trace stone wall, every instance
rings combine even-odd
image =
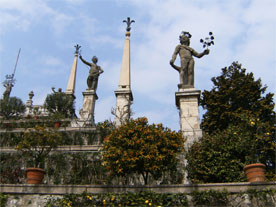
[[[227,195],[231,197],[231,204],[228,206],[238,206],[242,207],[257,206],[264,206],[271,207],[276,205],[276,182],[269,182],[267,183],[225,183],[209,184],[187,185],[167,185],[145,186],[118,186],[96,185],[33,185],[23,184],[19,185],[13,184],[0,184],[0,193],[9,196],[5,207],[17,207],[21,206],[32,207],[40,207],[45,206],[45,204],[50,197],[54,198],[61,197],[66,194],[81,194],[85,192],[89,194],[118,193],[150,191],[157,193],[182,193],[187,194],[188,202],[188,206],[193,206],[192,199],[193,192],[213,191],[222,192],[227,192]],[[261,199],[256,205],[256,198],[252,199],[248,194],[249,191],[260,192],[268,190],[273,190],[274,194],[266,199]]]

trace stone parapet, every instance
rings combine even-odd
[[[252,183],[245,182],[243,183],[224,183],[202,184],[195,184],[173,185],[158,185],[136,186],[128,186],[106,185],[56,185],[34,184],[0,184],[0,193],[13,194],[38,194],[53,195],[76,194],[80,194],[84,192],[96,194],[105,193],[118,193],[129,192],[152,191],[158,193],[186,193],[188,194],[194,191],[204,191],[208,190],[221,191],[226,191],[230,193],[236,193],[245,192],[249,190],[261,190],[272,189],[276,190],[276,182]]]

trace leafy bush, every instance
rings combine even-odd
[[[246,118],[246,116],[241,116],[240,120],[243,120],[238,126],[234,125],[229,125],[227,129],[222,131],[218,131],[212,134],[204,134],[203,138],[193,144],[186,155],[188,162],[187,168],[188,172],[188,176],[191,181],[195,183],[205,183],[228,182],[236,182],[245,181],[245,177],[243,171],[243,167],[248,164],[259,162],[266,164],[268,179],[272,179],[275,175],[275,158],[276,146],[274,141],[275,137],[275,132],[271,131],[265,131],[271,129],[270,127],[266,128],[266,124],[256,120]]]
[[[43,164],[45,159],[48,155],[52,149],[56,148],[61,142],[61,135],[57,132],[51,129],[46,129],[45,127],[37,126],[35,128],[26,130],[24,134],[23,140],[17,145],[16,149],[20,151],[22,151],[23,155],[24,156],[31,159],[32,167],[39,167]]]
[[[110,175],[120,176],[124,176],[136,173],[142,175],[145,184],[147,184],[150,175],[155,179],[160,178],[165,171],[172,169],[176,169],[177,161],[178,163],[177,155],[183,151],[184,140],[182,136],[181,132],[176,132],[162,126],[162,124],[154,125],[156,124],[149,125],[147,118],[143,117],[135,120],[129,120],[123,125],[111,132],[111,134],[105,138],[103,149],[103,164],[110,173]]]
[[[66,207],[70,206],[74,207],[103,206],[137,206],[141,207],[156,206],[173,206],[184,207],[188,206],[188,203],[186,194],[170,194],[168,193],[160,194],[149,191],[141,191],[143,192],[134,193],[128,192],[130,193],[125,193],[117,194],[113,193],[99,194],[90,194],[84,193],[80,195],[76,195],[70,194],[66,195],[61,198],[49,198],[47,203],[47,207]]]
[[[4,117],[5,119],[9,119],[13,117],[17,117],[21,115],[21,114],[25,112],[25,106],[21,99],[20,99],[16,97],[11,97],[7,99],[0,99],[0,115]]]
[[[72,118],[75,114],[74,102],[74,98],[71,96],[63,92],[54,92],[56,93],[48,94],[47,96],[44,103],[44,107],[47,109],[50,114],[54,116],[53,118],[56,119],[68,118]]]
[[[21,157],[22,159],[22,155],[19,153],[3,153],[3,151],[0,155],[0,182],[1,184],[4,183],[14,184],[23,183],[24,179],[24,170],[22,169],[23,163]]]

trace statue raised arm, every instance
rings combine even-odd
[[[201,53],[196,52],[193,48],[189,47],[190,43],[190,39],[192,35],[188,32],[182,32],[182,33],[179,37],[180,41],[180,45],[176,47],[174,52],[170,61],[170,65],[179,72],[180,78],[180,82],[179,87],[182,88],[193,88],[194,86],[194,61],[193,56],[200,58],[204,56],[205,55],[209,54],[209,50],[207,49],[205,50]],[[179,55],[181,64],[180,66],[176,66],[174,63],[176,59],[177,55]]]
[[[101,68],[101,67],[97,65],[98,58],[95,56],[92,57],[92,63],[90,63],[83,59],[81,55],[80,54],[80,58],[82,62],[90,67],[89,74],[87,80],[88,89],[90,90],[94,90],[96,92],[97,87],[98,83],[98,79],[100,74],[104,72]]]

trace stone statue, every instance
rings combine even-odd
[[[89,91],[90,90],[94,90],[96,92],[97,87],[98,83],[98,79],[100,74],[104,72],[101,68],[101,67],[97,65],[98,58],[95,56],[92,57],[92,63],[90,63],[84,60],[80,54],[80,58],[83,63],[89,66],[90,66],[89,75],[87,79],[87,83]]]
[[[52,89],[53,93],[61,93],[62,91],[61,87],[60,89],[59,87],[57,92],[55,91],[55,87],[50,88]]]
[[[3,98],[4,100],[8,100],[13,86],[14,86],[13,83],[9,82],[6,82],[5,84],[4,82],[4,86],[6,89],[3,94]]]
[[[209,54],[209,49],[205,50],[201,53],[196,52],[193,48],[189,47],[190,43],[190,39],[192,35],[188,32],[183,31],[179,37],[180,41],[180,45],[176,47],[171,60],[170,59],[170,64],[173,68],[179,72],[180,78],[180,84],[177,86],[180,88],[194,88],[194,61],[193,56],[200,58],[205,55]],[[176,58],[179,53],[181,63],[180,67],[175,65],[174,63]]]

